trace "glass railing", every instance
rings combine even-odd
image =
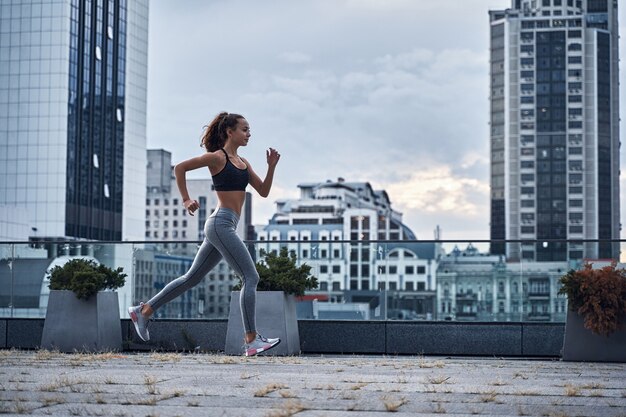
[[[568,300],[559,293],[561,276],[571,269],[580,269],[586,260],[602,266],[620,258],[625,240],[599,241],[595,240],[559,241],[520,240],[516,241],[458,240],[451,241],[297,240],[281,241],[246,241],[254,260],[261,261],[264,253],[279,253],[283,247],[296,258],[296,266],[307,265],[311,267],[310,273],[317,278],[319,288],[308,290],[297,302],[298,317],[302,319],[337,320],[426,320],[471,321],[564,322]],[[168,283],[187,272],[193,260],[200,242],[114,242],[39,241],[35,242],[0,242],[0,317],[45,317],[49,291],[48,270],[75,257],[91,258],[110,267],[122,267],[127,275],[126,284],[118,290],[121,317],[126,317],[127,307],[150,299]],[[196,286],[157,311],[156,318],[179,319],[208,319],[228,317],[232,288],[240,280],[223,260]],[[506,252],[508,256],[497,254],[493,252]]]

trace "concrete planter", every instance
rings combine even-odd
[[[257,331],[266,337],[282,339],[279,345],[267,352],[260,353],[262,355],[300,355],[300,343],[296,310],[296,300],[294,295],[286,295],[281,291],[257,291],[256,311]],[[230,310],[227,329],[225,348],[225,354],[243,355],[243,342],[244,332],[239,301],[240,291],[233,291],[231,295]]]
[[[626,329],[621,329],[607,337],[595,334],[584,327],[584,319],[576,312],[568,311],[567,319],[565,329],[562,357],[563,361],[584,361],[607,362],[626,362]]]
[[[122,350],[122,336],[118,296],[117,292],[103,291],[88,300],[79,300],[72,291],[62,290],[52,290],[50,293],[41,342],[41,347],[45,349],[56,349],[63,352],[71,352],[75,351],[86,352],[118,351]]]

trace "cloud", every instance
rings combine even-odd
[[[310,55],[300,52],[285,52],[279,55],[279,59],[284,62],[292,64],[299,64],[308,63],[312,61],[312,59]]]
[[[441,216],[453,216],[474,217],[483,214],[488,206],[489,184],[473,178],[460,177],[454,174],[449,166],[440,166],[414,172],[406,181],[397,181],[385,185],[393,205],[401,210],[413,210],[426,213],[437,213]]]

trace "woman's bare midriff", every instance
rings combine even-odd
[[[226,208],[232,210],[237,213],[238,216],[240,216],[242,207],[245,201],[245,191],[218,191],[216,192],[218,199],[218,207]]]

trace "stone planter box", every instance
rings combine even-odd
[[[626,329],[621,329],[607,337],[595,334],[584,327],[584,319],[576,312],[568,311],[567,319],[565,329],[562,357],[563,361],[584,361],[607,362],[626,362]]]
[[[118,292],[102,291],[87,300],[79,300],[72,291],[62,290],[52,290],[50,293],[41,342],[41,348],[66,352],[91,352],[118,351],[122,350],[122,333],[119,312]]]
[[[261,355],[300,355],[300,344],[296,311],[296,300],[294,295],[286,295],[281,291],[258,291],[256,303],[256,319],[257,331],[265,337],[282,339],[280,344],[267,352],[262,352]],[[232,291],[231,296],[230,308],[225,345],[225,353],[233,355],[243,355],[244,331],[239,301],[240,291]]]

